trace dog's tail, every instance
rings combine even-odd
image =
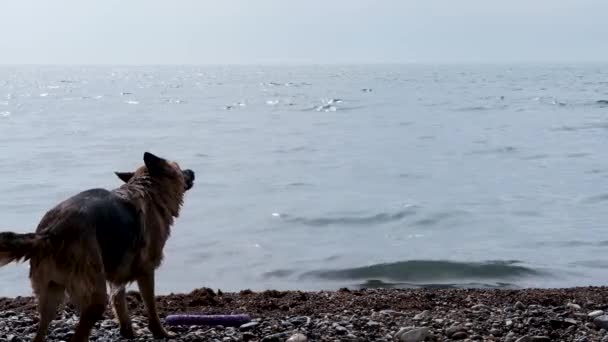
[[[11,232],[0,232],[0,267],[12,262],[17,262],[29,260],[33,255],[38,253],[43,248],[46,246],[46,239],[40,235],[35,233],[26,233],[22,234]]]

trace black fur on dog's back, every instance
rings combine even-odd
[[[45,215],[38,226],[37,233],[47,235],[49,239],[60,236],[64,244],[69,244],[71,239],[79,239],[83,237],[95,236],[102,256],[105,275],[114,275],[120,266],[135,261],[133,252],[142,247],[143,239],[143,218],[139,215],[136,207],[130,202],[119,196],[114,192],[103,189],[91,189],[80,193],[59,204]],[[90,229],[92,232],[84,232],[83,229]]]

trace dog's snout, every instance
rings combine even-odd
[[[194,171],[193,171],[189,169],[188,169],[184,171],[184,173],[188,179],[189,178],[192,181],[196,180],[195,179],[195,175]]]
[[[183,173],[186,183],[186,190],[192,189],[194,181],[195,177],[195,173],[192,170],[188,169],[186,170],[184,170]]]

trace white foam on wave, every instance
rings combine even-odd
[[[316,111],[322,112],[320,111],[327,112],[333,112],[337,111],[337,107],[334,106],[329,104],[325,104],[327,105],[318,106],[316,109]]]
[[[1,113],[0,111],[0,116],[3,117],[8,117],[12,114],[11,113],[10,111],[2,111]]]
[[[132,105],[136,105],[140,103],[139,101],[129,100],[130,101],[126,101],[126,103]]]

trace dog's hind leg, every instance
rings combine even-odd
[[[80,309],[80,318],[71,342],[85,342],[89,341],[89,337],[92,329],[97,321],[102,320],[107,302],[107,290],[103,273],[97,275],[95,281],[82,283],[86,287],[75,290],[73,290],[70,294],[75,299]],[[86,288],[87,284],[91,284],[93,287]]]
[[[119,323],[120,329],[120,335],[125,338],[131,338],[135,337],[132,325],[128,312],[126,300],[126,291],[124,286],[116,287],[113,286],[112,289],[111,302],[114,314]]]
[[[155,338],[169,338],[174,336],[174,334],[168,333],[163,327],[160,321],[156,307],[154,289],[154,272],[151,272],[137,279],[138,286],[144,303],[148,313],[148,326],[150,330]]]
[[[35,286],[36,294],[38,298],[38,307],[40,318],[38,329],[33,342],[44,342],[50,322],[55,318],[58,306],[63,302],[65,295],[65,286],[52,282],[45,286]]]

